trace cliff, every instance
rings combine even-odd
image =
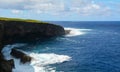
[[[63,27],[61,26],[48,23],[38,21],[34,20],[26,20],[22,19],[8,18],[0,18],[0,68],[1,66],[0,71],[3,72],[11,72],[11,71],[13,67],[12,65],[15,63],[13,63],[11,64],[9,60],[5,60],[1,52],[2,49],[4,45],[16,42],[23,42],[28,41],[28,42],[30,41],[41,40],[53,37],[60,36],[64,35],[65,33],[65,31]],[[4,68],[3,65],[5,65],[9,68]],[[6,70],[9,69],[8,71]]]
[[[3,28],[1,23],[0,26],[0,53],[3,47]]]
[[[0,19],[0,23],[4,32],[3,35],[3,42],[6,43],[10,43],[17,40],[23,40],[25,41],[30,40],[43,39],[43,37],[45,38],[58,36],[66,34],[65,33],[64,28],[58,25],[51,24],[49,23],[41,22],[33,20],[22,20],[18,19],[20,20],[8,19]]]

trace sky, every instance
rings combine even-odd
[[[34,19],[45,21],[120,21],[120,0],[0,0],[0,17],[6,17],[17,18]]]

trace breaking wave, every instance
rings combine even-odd
[[[70,30],[70,33],[69,33],[65,36],[69,37],[82,35],[86,34],[88,31],[91,31],[91,29],[84,29],[72,28],[63,28],[66,30]]]
[[[17,44],[13,45],[8,45],[3,48],[2,52],[6,59],[8,60],[13,58],[14,59],[15,65],[15,69],[13,69],[13,72],[56,72],[56,68],[54,67],[49,66],[52,64],[56,64],[65,62],[71,60],[71,57],[70,57],[66,55],[60,55],[53,53],[37,53],[31,52],[33,53],[29,52],[24,52],[33,58],[31,62],[32,63],[21,64],[19,59],[16,59],[11,56],[10,53],[12,48],[17,47],[23,46],[25,44]]]

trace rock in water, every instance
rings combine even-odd
[[[9,60],[6,60],[4,59],[2,54],[0,52],[0,72],[12,72],[12,69],[15,68],[14,61],[13,59]]]
[[[70,34],[71,30],[65,30],[65,34]]]
[[[13,48],[10,54],[14,57],[20,59],[21,63],[23,63],[23,64],[27,62],[30,62],[32,58],[32,57],[29,56],[22,52],[18,50]]]

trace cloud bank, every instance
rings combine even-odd
[[[105,13],[108,14],[110,13],[110,9],[109,7],[99,3],[97,3],[92,0],[68,0],[70,1],[66,0],[0,0],[0,8],[3,9],[11,9],[12,13],[19,14],[17,13],[21,13],[20,11],[28,10],[31,11],[35,12],[39,14],[43,13],[47,13],[55,15],[68,14],[74,13],[80,15],[105,15]]]

